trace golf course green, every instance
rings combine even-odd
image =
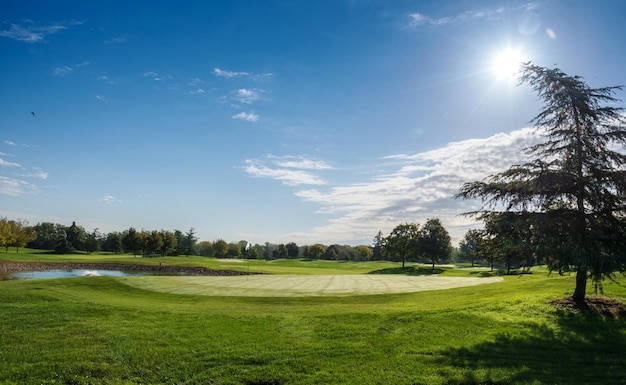
[[[593,309],[573,310],[553,301],[572,295],[574,276],[551,274],[539,267],[531,269],[531,274],[495,276],[489,270],[447,266],[430,275],[420,268],[409,270],[420,274],[366,274],[373,272],[404,271],[394,262],[343,262],[294,260],[231,262],[199,257],[146,259],[129,256],[55,256],[7,253],[2,259],[25,262],[61,260],[65,262],[173,264],[260,273],[228,277],[202,276],[83,277],[56,279],[0,281],[0,384],[608,384],[626,383],[626,314]],[[605,283],[603,297],[622,303],[626,297],[626,279],[621,275]]]

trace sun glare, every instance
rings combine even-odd
[[[495,54],[492,59],[491,70],[498,79],[505,80],[510,80],[514,79],[521,66],[523,59],[521,52],[513,49],[506,49]]]

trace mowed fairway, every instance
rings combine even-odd
[[[408,293],[432,290],[438,290],[478,285],[503,281],[501,277],[482,278],[462,277],[376,275],[310,275],[306,276],[266,275],[253,275],[249,276],[209,277],[169,276],[147,277],[125,277],[119,279],[128,285],[138,288],[162,293],[219,296],[287,297],[312,296],[336,296],[386,294]]]

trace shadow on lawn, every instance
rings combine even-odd
[[[413,266],[407,267],[389,268],[377,270],[369,272],[368,274],[394,274],[414,276],[419,275],[431,275],[443,273],[445,269],[437,267],[433,269],[431,267]]]
[[[497,335],[494,341],[484,343],[468,348],[458,348],[445,350],[434,359],[437,364],[456,367],[462,369],[460,378],[450,378],[446,384],[450,385],[473,384],[516,384],[520,383],[547,384],[626,384],[626,357],[623,350],[626,345],[626,323],[624,319],[607,317],[595,312],[574,312],[565,310],[556,310],[558,315],[557,328],[550,328],[543,325],[528,324],[523,331],[513,329],[510,334]]]

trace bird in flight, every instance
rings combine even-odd
[[[35,112],[31,111],[32,116],[35,117]]]

